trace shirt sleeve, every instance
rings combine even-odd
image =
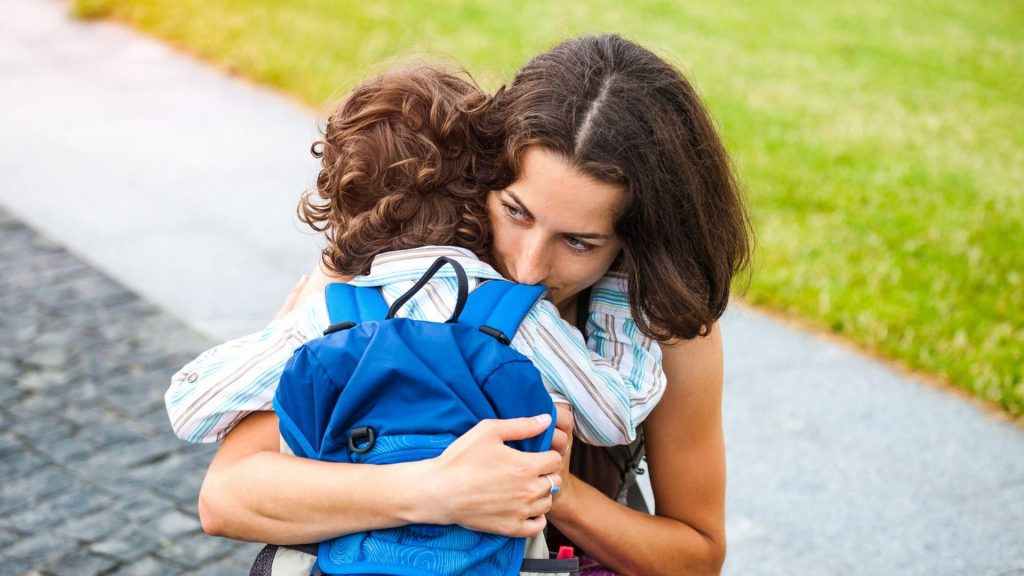
[[[608,446],[631,443],[636,437],[638,427],[664,393],[665,377],[661,367],[660,347],[640,333],[631,318],[592,310],[589,319],[590,342],[585,343],[579,331],[561,318],[553,304],[543,301],[531,310],[512,342],[513,346],[531,359],[540,372],[545,385],[555,401],[567,400],[574,410],[577,435],[587,444]]]
[[[587,345],[589,349],[606,359],[622,373],[626,382],[634,384],[633,408],[639,422],[643,421],[660,400],[664,392],[667,380],[662,367],[662,350],[658,343],[641,332],[632,314],[628,298],[628,285],[625,277],[609,273],[592,287],[587,326]]]
[[[323,295],[311,297],[308,303],[270,324],[263,330],[222,344],[204,352],[174,374],[165,396],[165,405],[175,434],[182,439],[196,443],[218,442],[242,419],[252,411],[272,410],[272,400],[285,365],[296,349],[319,334],[326,322],[326,310]]]

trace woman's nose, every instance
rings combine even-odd
[[[542,246],[538,244],[530,245],[528,244],[523,246],[523,250],[520,255],[518,264],[516,268],[517,276],[516,281],[525,284],[543,284],[548,275],[548,261],[546,252]]]

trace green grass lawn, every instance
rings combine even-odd
[[[1016,0],[967,2],[866,0],[842,5],[790,1],[742,2],[587,2],[359,2],[328,0],[78,0],[73,10],[82,17],[112,17],[131,24],[242,75],[292,93],[317,108],[396,58],[456,58],[490,88],[510,77],[519,64],[562,38],[584,32],[617,31],[650,47],[680,66],[704,93],[725,134],[750,198],[758,231],[757,265],[746,300],[840,334],[869,350],[955,383],[1017,415],[1024,414],[1024,43],[1024,9]]]

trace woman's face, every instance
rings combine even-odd
[[[495,261],[499,270],[507,277],[524,284],[543,284],[549,289],[553,302],[565,313],[573,303],[578,293],[593,284],[606,273],[621,249],[621,242],[615,231],[614,224],[627,195],[622,187],[595,180],[572,167],[560,156],[540,147],[531,147],[524,152],[519,177],[505,189],[489,192],[488,211],[493,232]]]

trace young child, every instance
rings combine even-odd
[[[502,276],[488,264],[489,231],[484,192],[474,180],[478,143],[473,125],[490,101],[478,87],[458,75],[424,67],[379,75],[356,88],[328,120],[324,139],[313,145],[313,153],[323,164],[316,183],[318,199],[307,193],[300,205],[300,219],[327,236],[323,265],[355,285],[379,287],[388,305],[409,289],[439,256],[449,256],[464,266],[472,286]],[[636,331],[625,307],[591,313],[591,351],[578,330],[564,321],[551,301],[541,301],[530,310],[510,344],[534,363],[554,401],[573,406],[577,435],[590,445],[626,445],[636,439],[637,427],[661,398],[665,385],[659,346]],[[179,437],[196,443],[217,441],[251,411],[268,410],[286,362],[300,345],[321,335],[330,322],[322,292],[260,332],[222,344],[200,355],[174,375],[165,399],[172,426]],[[399,316],[440,322],[450,317],[456,297],[457,282],[450,267],[445,267],[401,310]],[[624,301],[624,283],[608,277],[593,289]],[[613,363],[592,350],[605,351]]]

